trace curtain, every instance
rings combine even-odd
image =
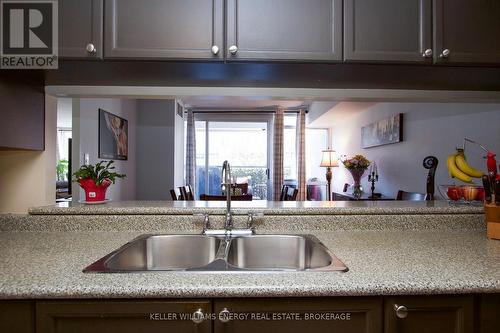
[[[297,163],[297,187],[298,191],[297,200],[300,201],[305,201],[307,198],[306,175],[306,163],[305,158],[306,154],[305,149],[305,110],[300,110],[297,117],[296,130],[296,141]]]
[[[278,107],[275,114],[274,121],[274,127],[273,150],[273,201],[280,201],[281,190],[283,183],[283,152],[284,150],[283,145],[284,123],[284,110]]]
[[[192,110],[188,110],[187,114],[186,153],[186,184],[191,186],[195,194],[196,192],[196,152],[195,129],[195,124],[194,115]]]

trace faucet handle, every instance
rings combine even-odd
[[[247,230],[248,229],[252,230],[252,233],[255,233],[254,221],[256,217],[263,217],[265,213],[261,212],[248,212],[247,226]]]
[[[209,229],[211,228],[210,220],[210,216],[209,213],[194,213],[193,216],[198,217],[203,217],[203,234]]]

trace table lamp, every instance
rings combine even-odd
[[[320,167],[325,167],[327,168],[326,172],[326,176],[328,192],[328,201],[331,201],[331,194],[332,196],[331,187],[332,173],[331,168],[333,167],[337,167],[339,166],[338,162],[338,158],[336,153],[334,150],[328,149],[322,151],[322,158],[321,162]]]

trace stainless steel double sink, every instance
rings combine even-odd
[[[241,237],[223,237],[200,235],[142,235],[85,268],[84,272],[116,273],[157,271],[230,272],[310,271],[347,271],[348,269],[334,254],[315,237],[311,235],[256,235]]]

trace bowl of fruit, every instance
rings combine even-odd
[[[469,185],[459,185],[449,184],[447,185],[439,185],[439,191],[442,197],[450,201],[451,202],[462,203],[483,202],[485,193],[483,186]]]

